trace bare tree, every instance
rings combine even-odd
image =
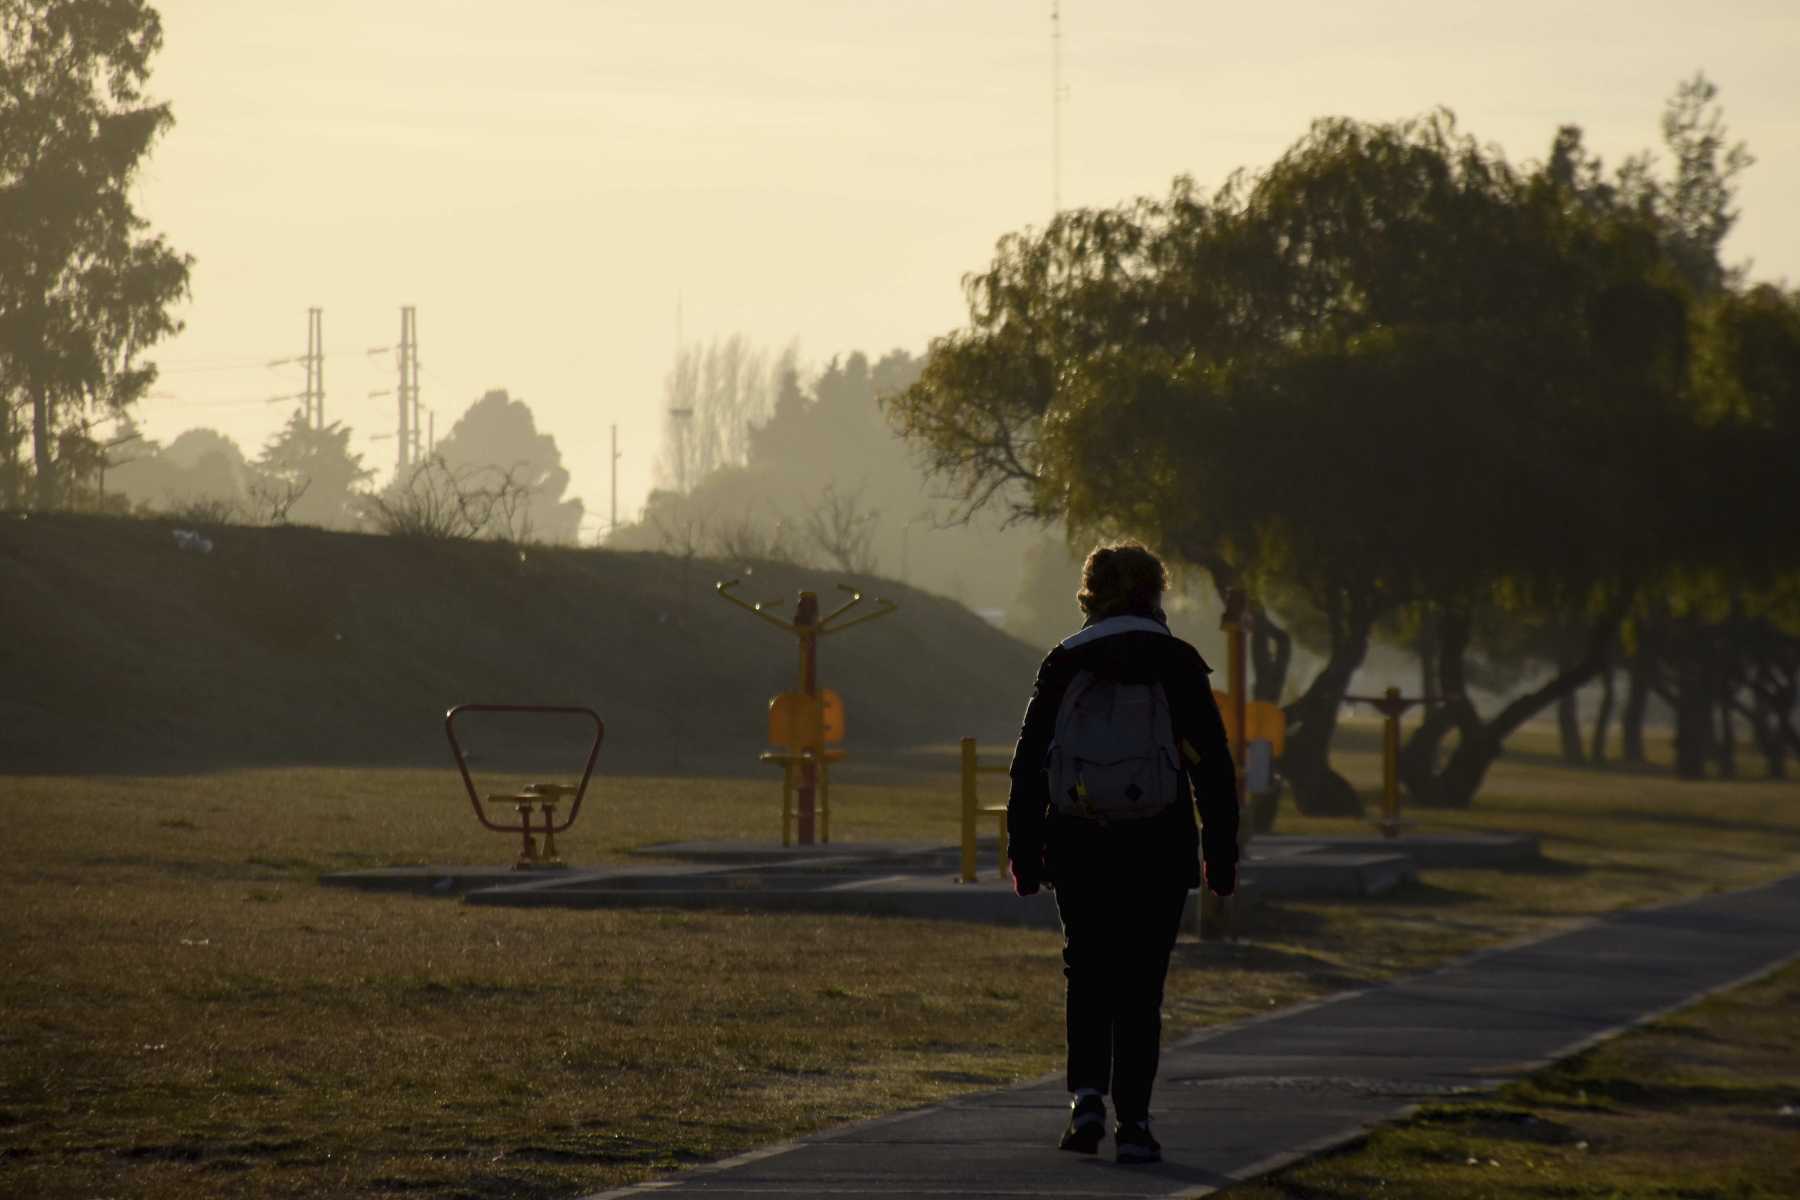
[[[730,559],[797,563],[801,559],[792,543],[791,525],[779,516],[772,521],[762,520],[752,513],[743,513],[736,516],[721,519],[714,523],[711,544],[717,556]]]
[[[286,524],[290,510],[306,493],[312,482],[310,478],[297,480],[259,473],[248,484],[248,495],[244,507],[245,513],[251,524],[269,526]]]
[[[655,508],[645,511],[646,522],[657,532],[658,550],[682,558],[691,558],[697,555],[713,541],[713,535],[710,521],[687,506],[683,505],[666,509]]]
[[[665,434],[658,470],[660,482],[677,492],[686,493],[717,468],[747,462],[752,426],[768,417],[774,392],[774,381],[767,353],[753,349],[742,335],[735,335],[721,342],[680,348],[664,384]]]
[[[171,499],[165,511],[172,518],[185,524],[235,524],[243,514],[237,502],[227,498],[212,496],[190,496]]]
[[[867,574],[875,570],[876,560],[873,544],[879,525],[880,511],[864,505],[863,486],[841,494],[833,481],[823,487],[819,502],[805,516],[805,527],[809,543],[837,568],[850,574]]]
[[[493,466],[453,468],[435,454],[416,465],[405,481],[394,484],[385,494],[368,497],[367,518],[378,530],[389,535],[464,540],[483,538],[514,542],[531,540],[530,488],[519,481],[513,471]]]

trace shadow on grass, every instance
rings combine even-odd
[[[1474,904],[1489,903],[1489,898],[1481,894],[1448,887],[1421,880],[1410,880],[1376,896],[1357,898],[1356,905],[1377,909],[1384,907],[1431,907],[1454,908]]]
[[[1596,820],[1615,820],[1691,829],[1700,829],[1730,833],[1761,833],[1789,839],[1797,837],[1793,826],[1769,822],[1726,818],[1697,813],[1673,812],[1661,809],[1623,808],[1591,810],[1591,817]]]
[[[1581,1140],[1582,1134],[1570,1126],[1538,1116],[1528,1110],[1500,1105],[1475,1104],[1462,1107],[1423,1107],[1417,1118],[1422,1125],[1441,1128],[1453,1127],[1464,1133],[1486,1139],[1543,1145],[1569,1145]]]
[[[1559,751],[1507,746],[1498,761],[1583,773],[1605,778],[1677,778],[1672,766],[1667,763],[1636,763],[1614,760],[1601,763],[1568,761]],[[1726,776],[1710,773],[1703,779],[1686,780],[1691,783],[1724,784],[1762,783],[1782,780],[1767,773],[1766,758],[1747,744],[1740,742],[1738,768],[1734,775]]]
[[[1594,869],[1590,865],[1540,855],[1533,858],[1510,862],[1490,869],[1498,873],[1513,876],[1568,879],[1587,875]]]
[[[1614,1075],[1591,1076],[1571,1072],[1568,1076],[1549,1079],[1537,1094],[1542,1103],[1573,1108],[1621,1107],[1686,1112],[1702,1107],[1747,1107],[1772,1112],[1793,1101],[1794,1090],[1791,1086],[1729,1083],[1685,1082],[1668,1079],[1635,1079]]]

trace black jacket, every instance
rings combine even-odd
[[[1066,642],[1052,649],[1039,668],[1010,768],[1011,787],[1008,808],[1009,855],[1020,878],[1050,881],[1080,873],[1121,870],[1152,871],[1192,889],[1200,885],[1199,859],[1202,849],[1210,873],[1236,867],[1238,815],[1235,772],[1225,731],[1210,685],[1210,669],[1193,646],[1168,634],[1140,626],[1115,633],[1103,628],[1073,647]],[[1184,758],[1183,784],[1194,802],[1177,804],[1164,816],[1098,828],[1090,822],[1058,816],[1049,806],[1045,767],[1058,713],[1068,683],[1081,670],[1127,683],[1161,682],[1169,704],[1175,738]]]

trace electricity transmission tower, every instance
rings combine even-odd
[[[415,306],[403,306],[401,310],[401,335],[397,355],[399,374],[397,393],[398,421],[396,435],[398,472],[404,473],[410,465],[420,463],[425,455],[421,448],[418,351]]]
[[[306,372],[303,392],[271,397],[269,403],[280,403],[300,398],[303,402],[303,424],[310,429],[324,429],[324,410],[322,311],[319,307],[308,308],[307,351],[301,356],[272,360],[267,364],[271,369],[299,362]]]
[[[323,369],[324,357],[322,331],[322,308],[314,307],[308,309],[308,350],[303,360],[306,372],[305,417],[308,426],[321,431],[324,427],[324,396]]]

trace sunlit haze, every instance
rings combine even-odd
[[[985,265],[1000,234],[1044,221],[1053,205],[1050,0],[767,1],[525,0],[504,4],[417,0],[280,4],[169,0],[152,93],[172,103],[177,122],[144,171],[140,211],[196,262],[183,332],[154,352],[164,376],[140,413],[147,432],[166,441],[190,426],[219,428],[253,456],[295,406],[269,398],[300,390],[299,368],[266,365],[305,350],[307,308],[324,309],[326,417],[354,427],[354,447],[385,477],[393,468],[394,400],[392,355],[403,305],[417,306],[423,395],[440,435],[486,388],[508,388],[556,439],[588,513],[583,538],[602,532],[608,511],[608,426],[618,424],[620,519],[635,515],[652,481],[667,371],[679,328],[693,341],[740,333],[771,350],[795,340],[812,365],[852,349],[917,351],[964,319],[960,276]],[[1724,254],[1764,278],[1800,278],[1800,78],[1800,8],[1791,1],[1561,3],[1214,4],[1173,0],[1065,0],[1061,196],[1066,205],[1102,205],[1165,189],[1178,172],[1211,186],[1237,167],[1262,168],[1323,114],[1383,121],[1447,105],[1466,129],[1520,160],[1542,157],[1558,124],[1579,123],[1608,163],[1657,143],[1660,107],[1678,81],[1703,69],[1718,86],[1728,125],[1759,159],[1740,184],[1741,221]]]

